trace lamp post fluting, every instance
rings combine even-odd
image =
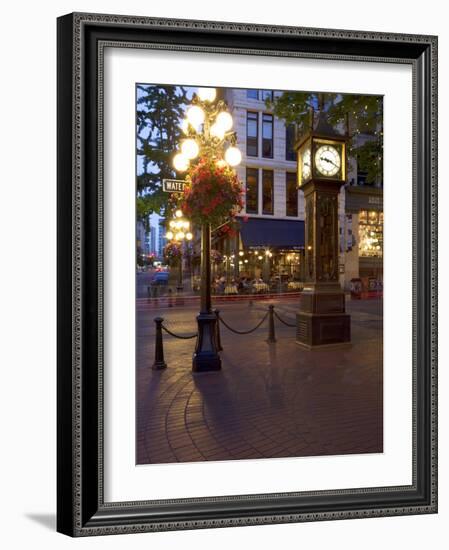
[[[241,154],[236,145],[236,134],[232,130],[233,121],[224,101],[216,99],[217,94],[215,88],[199,88],[198,93],[193,96],[191,105],[186,112],[186,118],[182,124],[186,138],[181,144],[181,150],[175,155],[173,162],[175,169],[179,172],[185,172],[195,168],[194,159],[198,158],[200,162],[207,163],[210,168],[225,170],[237,165],[241,159]],[[192,221],[196,219],[201,227],[201,272],[200,295],[200,311],[197,317],[198,329],[198,336],[192,362],[192,371],[197,372],[217,371],[221,369],[221,360],[216,339],[216,325],[218,321],[215,314],[212,310],[211,289],[211,222],[208,218],[213,207],[212,203],[202,207],[194,204],[191,209]],[[205,187],[210,188],[213,182],[207,182]]]

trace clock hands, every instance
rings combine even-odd
[[[332,164],[334,166],[338,168],[338,165],[336,163],[329,159],[325,157],[321,156],[320,159],[321,160],[325,161]]]

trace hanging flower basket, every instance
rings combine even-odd
[[[196,165],[191,168],[186,180],[186,184],[180,206],[185,215],[198,225],[206,223],[217,225],[226,219],[234,217],[243,207],[243,194],[242,187],[235,173],[229,166],[222,162],[207,158],[202,158]]]
[[[181,248],[178,244],[174,243],[169,243],[165,246],[164,251],[164,256],[169,263],[172,264],[178,261],[178,259],[182,257],[182,252]]]

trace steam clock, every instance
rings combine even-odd
[[[339,279],[338,197],[341,186],[347,182],[347,146],[348,136],[339,134],[325,120],[324,113],[320,113],[316,125],[312,125],[312,130],[297,142],[298,180],[299,188],[304,191],[305,205],[305,282],[297,318],[297,343],[307,349],[316,349],[338,344],[348,344],[350,340],[350,317],[345,311],[345,295],[340,286]]]

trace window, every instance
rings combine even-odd
[[[259,98],[259,90],[255,89],[247,89],[247,98],[249,99],[253,99],[258,100]]]
[[[294,124],[290,124],[286,126],[286,149],[285,156],[286,160],[292,161],[296,161],[296,155],[294,147],[295,141],[295,128]]]
[[[378,211],[374,211],[361,210],[359,213],[359,255],[362,257],[382,257],[383,253],[383,213]]]
[[[263,206],[262,213],[272,215],[273,213],[273,170],[262,170],[262,192]]]
[[[358,169],[357,174],[357,185],[359,186],[363,186],[368,185],[367,182],[367,172],[365,171],[359,171]]]
[[[262,120],[262,156],[265,158],[273,158],[273,115],[264,113]]]
[[[261,90],[261,98],[263,101],[270,100],[268,101],[273,101],[273,91],[271,90]]]
[[[297,177],[296,173],[290,172],[286,172],[286,216],[298,217],[298,196],[297,181]]]
[[[258,113],[254,112],[247,112],[247,156],[258,156]]]
[[[250,168],[246,168],[246,213],[258,213],[258,169]]]

